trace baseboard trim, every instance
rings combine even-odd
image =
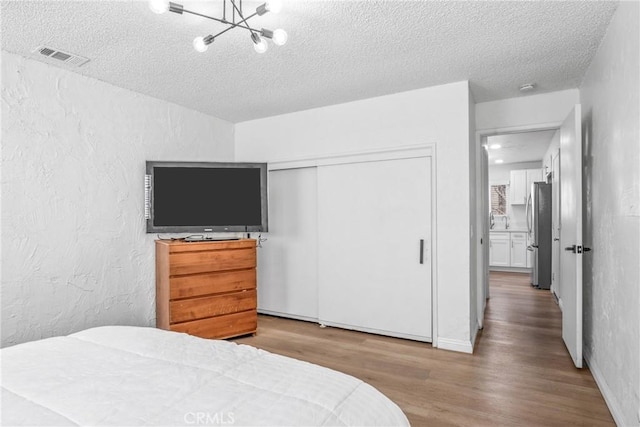
[[[475,348],[475,344],[478,333],[479,329],[480,331],[480,326],[477,322],[472,329],[472,333],[473,333],[470,341],[471,345],[471,353],[473,353],[473,349]]]
[[[438,337],[438,348],[440,349],[453,351],[471,354],[473,353],[473,346],[471,341],[465,341]]]
[[[505,272],[522,273],[526,274],[530,274],[531,272],[531,268],[512,267],[490,266],[489,269],[490,271]]]
[[[317,318],[310,317],[291,314],[274,311],[269,310],[257,309],[258,314],[263,314],[276,317],[287,318],[315,323],[319,323]]]
[[[363,327],[335,322],[329,322],[321,320],[317,320],[321,325],[362,332],[405,339],[423,342],[431,343],[432,341],[431,337],[427,336],[417,335],[398,332],[365,327]]]
[[[602,394],[609,410],[617,426],[635,425],[635,422],[629,424],[624,418],[621,410],[616,399],[607,384],[599,368],[593,359],[590,352],[585,349],[583,351],[584,358],[594,378],[596,383]]]

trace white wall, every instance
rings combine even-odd
[[[481,103],[476,104],[476,127],[478,131],[490,129],[501,129],[525,126],[548,124],[558,124],[564,120],[573,106],[579,102],[579,91],[574,89],[542,94]]]
[[[584,259],[584,335],[585,357],[619,426],[639,425],[640,330],[639,326],[640,240],[640,107],[639,22],[640,6],[639,2],[621,2],[580,88],[583,110],[583,193],[585,204],[584,218],[585,244],[593,249]]]
[[[468,113],[469,123],[468,130],[469,170],[468,174],[469,184],[469,214],[471,231],[469,243],[470,251],[469,255],[470,263],[469,293],[470,315],[470,340],[474,343],[479,326],[477,301],[479,297],[479,287],[478,283],[481,278],[478,274],[478,270],[482,269],[481,260],[478,255],[482,248],[480,243],[481,233],[476,213],[480,207],[479,193],[476,186],[478,174],[480,169],[479,158],[481,147],[477,144],[475,132],[475,102],[471,92],[469,92],[468,103]],[[480,284],[480,291],[484,287]]]
[[[442,345],[449,339],[451,343],[470,346],[470,287],[469,238],[470,233],[469,146],[469,91],[467,81],[417,90],[236,124],[236,159],[240,161],[269,161],[316,157],[324,155],[418,144],[435,143],[437,147],[437,262],[439,339]]]
[[[2,346],[54,335],[70,333],[88,327],[107,324],[155,325],[154,235],[145,234],[143,195],[145,160],[233,160],[233,125],[209,116],[2,51]]]

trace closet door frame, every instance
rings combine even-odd
[[[428,157],[431,161],[431,240],[429,250],[431,256],[432,320],[432,347],[438,347],[438,304],[437,243],[437,175],[436,144],[430,143],[426,144],[402,146],[384,149],[366,150],[354,152],[347,152],[309,158],[292,159],[268,162],[268,171],[313,167],[386,160],[420,158]]]

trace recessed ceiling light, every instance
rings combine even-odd
[[[535,88],[536,84],[534,83],[525,83],[520,86],[519,89],[522,92],[526,92],[533,91]]]
[[[501,148],[501,145],[499,144],[491,144],[489,148],[493,149],[497,149]]]
[[[502,159],[499,159],[495,160],[495,163],[498,164],[502,164],[503,162],[503,160]]]

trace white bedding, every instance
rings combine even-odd
[[[206,340],[187,335],[150,328],[110,326],[90,329],[75,334],[17,345],[1,350],[2,376],[2,425],[214,425],[329,426],[366,425],[407,426],[408,421],[399,407],[371,386],[353,377],[319,366],[274,354],[248,346],[220,340]]]

